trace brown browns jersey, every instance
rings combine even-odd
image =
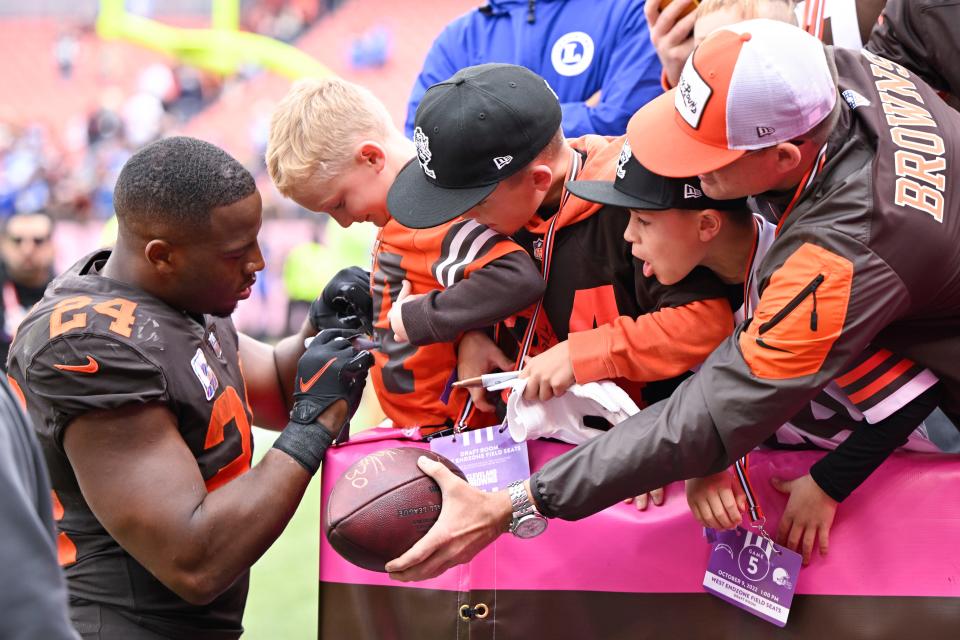
[[[230,318],[193,317],[130,285],[98,275],[110,252],[99,252],[84,258],[51,283],[42,299],[23,322],[11,348],[8,366],[9,376],[23,394],[43,448],[51,476],[58,533],[58,554],[67,576],[71,597],[114,607],[143,626],[172,637],[235,638],[242,632],[241,622],[248,586],[248,573],[207,606],[192,606],[167,588],[112,538],[88,507],[63,447],[63,435],[71,420],[86,413],[148,403],[162,403],[175,415],[182,437],[195,458],[209,492],[250,469],[252,451],[251,418],[238,353],[238,337]]]

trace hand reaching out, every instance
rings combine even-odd
[[[460,341],[458,349],[458,378],[462,380],[475,377],[492,372],[498,369],[505,371],[513,370],[514,362],[508,358],[485,333],[478,331],[471,331],[464,334]],[[476,407],[482,411],[493,412],[495,408],[488,395],[487,391],[482,387],[470,387],[469,392]]]
[[[791,480],[771,478],[772,487],[790,496],[778,527],[777,542],[802,554],[804,565],[809,565],[815,542],[819,542],[818,548],[821,556],[827,555],[829,544],[829,534],[839,504],[827,495],[817,484],[810,474]]]
[[[650,501],[657,506],[662,506],[665,501],[665,492],[664,488],[658,488],[646,493],[641,494],[635,497],[628,498],[623,502],[626,504],[634,504],[638,511],[645,511]]]
[[[552,347],[546,351],[532,358],[528,358],[524,367],[518,376],[527,381],[524,391],[524,399],[546,401],[553,397],[562,395],[576,382],[569,350],[569,343],[565,341]]]
[[[703,526],[718,529],[732,529],[742,522],[742,513],[747,510],[745,494],[736,477],[730,471],[726,470],[703,478],[696,478],[685,481],[688,504],[694,516]]]

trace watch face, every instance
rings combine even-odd
[[[520,519],[516,526],[514,533],[517,537],[526,539],[534,537],[541,534],[545,529],[547,525],[547,519],[534,515],[527,515]]]

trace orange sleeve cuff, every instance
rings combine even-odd
[[[613,324],[607,324],[593,329],[569,334],[568,339],[570,356],[576,382],[582,384],[588,382],[610,379],[617,377],[611,361],[612,332]]]
[[[623,315],[606,325],[587,331],[570,334],[569,343],[572,366],[577,384],[620,377],[643,382],[666,379],[676,376],[703,362],[706,358],[732,331],[734,325],[732,312],[726,299],[712,299],[669,308],[643,315],[635,319]]]
[[[661,86],[665,92],[670,90],[674,87],[671,86],[665,69],[663,69],[661,73]]]

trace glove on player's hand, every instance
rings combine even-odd
[[[341,269],[325,287],[320,296],[312,303],[309,313],[310,321],[316,331],[333,328],[359,330],[372,335],[372,298],[370,290],[370,273],[360,267],[355,266]]]
[[[292,422],[310,424],[333,403],[340,399],[347,400],[348,408],[347,422],[359,405],[367,373],[374,361],[369,351],[359,351],[351,345],[349,339],[356,336],[356,332],[344,329],[328,329],[323,331],[312,341],[298,363],[297,376],[294,382],[294,402],[290,417]]]

